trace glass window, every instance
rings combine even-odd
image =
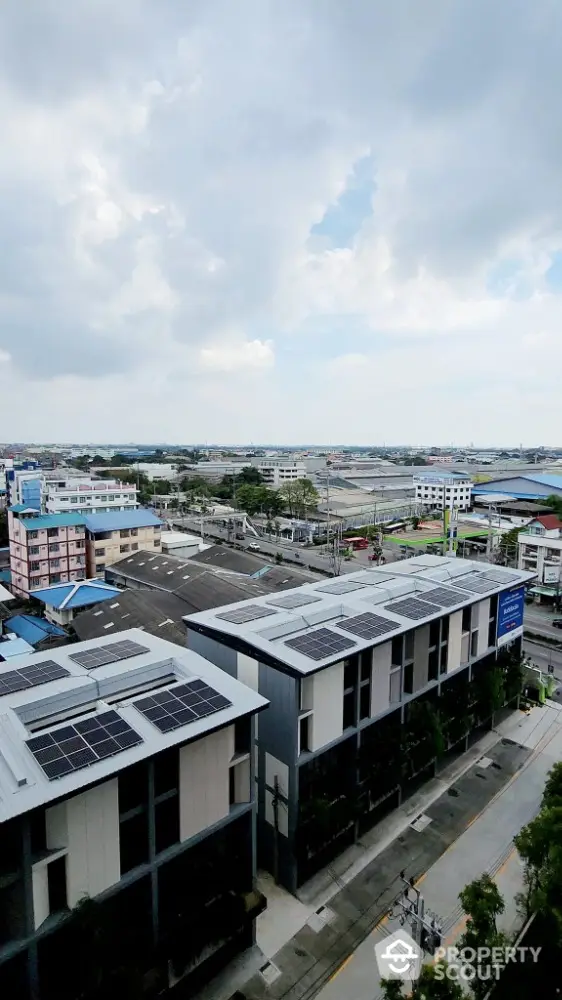
[[[120,551],[121,553],[125,553],[129,552],[130,548],[129,544],[121,544],[120,547]]]
[[[404,638],[405,648],[405,661],[413,659],[414,655],[414,629],[405,634]]]
[[[439,643],[440,633],[440,624],[439,619],[430,623],[429,632],[429,647],[435,646]]]
[[[447,660],[448,658],[447,653],[448,649],[447,645],[442,645],[440,651],[440,673],[442,674],[446,673],[447,669]]]
[[[354,686],[357,682],[357,664],[355,660],[347,660],[344,665],[344,691]]]
[[[154,759],[154,793],[156,798],[172,791],[177,791],[179,787],[179,753],[177,748],[174,747],[157,755]]]
[[[441,621],[441,640],[442,642],[447,640],[449,635],[449,617],[447,614]]]
[[[148,775],[146,762],[140,762],[119,773],[118,780],[119,808],[120,815],[124,815],[132,810],[148,806]]]
[[[360,720],[362,720],[370,717],[370,713],[371,687],[368,683],[361,686],[360,691],[360,704],[359,706]]]
[[[59,533],[58,528],[49,528],[47,531],[47,537],[51,538],[52,537],[58,537]]]
[[[391,661],[393,665],[402,665],[403,659],[403,636],[396,636],[392,641],[392,648]]]
[[[405,694],[413,694],[413,663],[410,663],[405,666],[404,671],[403,689]]]
[[[355,689],[344,695],[343,714],[343,729],[345,729],[356,726],[357,722],[356,709],[356,690]]]
[[[371,679],[372,649],[366,649],[360,655],[360,677],[361,681],[369,680]]]
[[[466,632],[470,631],[471,623],[471,614],[472,610],[471,605],[467,607],[463,608],[462,615],[462,631]]]
[[[437,680],[438,676],[438,649],[436,648],[429,653],[428,660],[428,682],[431,681]]]
[[[147,862],[149,858],[148,815],[147,809],[135,814],[130,819],[121,820],[119,831],[120,861],[121,875],[142,864]]]
[[[471,636],[470,653],[471,657],[475,657],[477,655],[478,639],[478,630],[475,630]]]

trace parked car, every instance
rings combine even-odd
[[[238,532],[237,532],[235,537],[236,537],[237,540],[244,540],[245,538],[245,537],[244,533]]]
[[[248,545],[248,549],[252,551],[260,551],[260,547],[258,543],[253,542]]]
[[[552,623],[551,623],[553,627],[560,629],[562,629],[562,618],[557,618],[559,619],[553,619]]]

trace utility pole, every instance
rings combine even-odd
[[[423,951],[434,952],[441,944],[443,931],[441,918],[435,913],[426,909],[424,898],[420,890],[416,887],[414,878],[406,879],[404,871],[400,872],[400,878],[405,888],[392,905],[388,915],[391,920],[398,915],[395,910],[400,914],[399,919],[402,926],[406,923],[410,925],[413,938]],[[410,899],[410,892],[414,892],[414,899]]]

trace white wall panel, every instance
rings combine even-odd
[[[340,662],[324,669],[313,675],[313,712],[311,746],[312,751],[317,750],[341,736],[343,732],[343,703],[344,663]]]
[[[95,896],[120,880],[118,783],[117,779],[113,779],[69,800],[67,804],[68,838],[67,879],[69,905],[73,907],[85,896]]]
[[[259,665],[257,660],[241,652],[237,652],[237,676],[238,680],[258,693],[259,687]]]
[[[230,727],[211,734],[180,749],[180,839],[184,841],[211,826],[229,814],[229,763],[234,751],[234,728]]]
[[[48,879],[47,864],[43,864],[33,867],[32,872],[33,907],[34,913],[34,926],[36,930],[49,915]]]
[[[488,636],[490,612],[490,598],[480,601],[476,607],[476,615],[478,634],[477,655],[483,655],[486,651],[488,647]]]
[[[388,642],[373,648],[373,655],[371,689],[371,707],[370,712],[371,716],[375,716],[388,709],[390,702],[390,671],[392,647],[392,643]]]
[[[462,627],[462,610],[452,613],[449,617],[449,633],[448,644],[447,673],[455,670],[461,665],[461,649]]]

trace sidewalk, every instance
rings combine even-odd
[[[259,918],[257,931],[258,945],[226,970],[202,991],[199,1000],[228,1000],[237,989],[249,1000],[271,997],[277,1000],[308,1000],[315,995],[383,917],[396,894],[400,869],[418,878],[436,862],[519,770],[531,753],[530,749],[492,732],[485,735],[469,752],[446,767],[442,773],[340,857],[331,866],[304,886],[298,900],[272,884],[266,876],[260,880],[268,899],[268,910]],[[519,713],[512,719],[515,730],[526,717]],[[476,763],[483,758],[487,762],[482,768]]]

